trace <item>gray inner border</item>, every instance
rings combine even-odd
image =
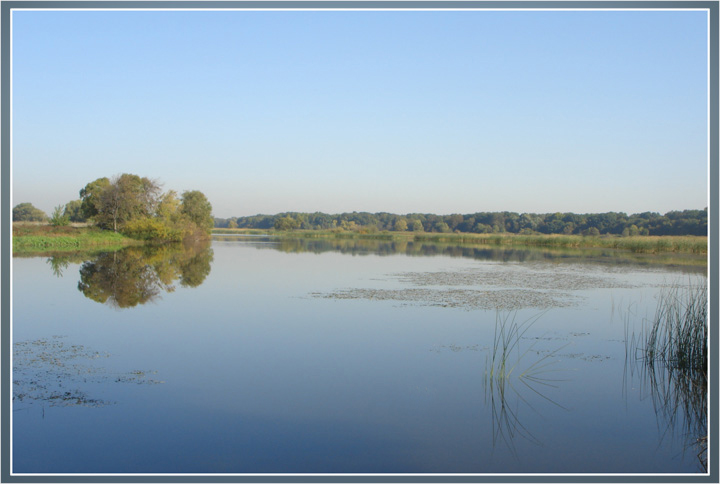
[[[0,399],[2,406],[0,417],[0,482],[178,482],[382,482],[415,483],[438,482],[593,482],[719,482],[718,449],[718,301],[718,215],[719,147],[718,20],[720,1],[430,1],[302,1],[0,1],[0,8],[0,189],[1,211],[0,244],[2,251],[0,259],[1,277],[0,315],[1,375]],[[709,287],[713,289],[710,294],[710,390],[708,462],[710,466],[708,475],[692,476],[614,474],[600,475],[527,475],[523,476],[483,475],[464,476],[434,475],[329,475],[317,474],[282,476],[234,475],[229,476],[199,475],[129,474],[76,476],[50,475],[28,476],[10,475],[10,409],[11,393],[10,286],[11,239],[10,122],[10,18],[12,9],[179,9],[191,9],[398,9],[579,9],[706,9],[710,15],[709,65],[709,171],[710,181],[709,210]]]

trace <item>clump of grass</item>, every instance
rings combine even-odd
[[[707,315],[707,280],[703,278],[686,285],[674,284],[660,294],[655,315],[642,329],[640,335],[630,334],[626,323],[626,349],[637,357],[636,361],[640,363],[642,381],[648,385],[655,410],[660,421],[664,422],[668,433],[682,431],[688,440],[688,448],[694,447],[701,467],[707,471],[707,338],[708,334]]]
[[[703,278],[700,282],[685,286],[675,285],[661,293],[656,313],[646,337],[644,352],[644,359],[650,364],[659,362],[673,369],[691,372],[707,373],[707,338],[708,334],[707,315],[707,282]]]

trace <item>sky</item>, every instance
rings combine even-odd
[[[57,206],[79,198],[78,190],[97,178],[130,173],[159,180],[165,190],[200,190],[210,199],[215,217],[301,212],[472,213],[486,211],[597,213],[611,211],[633,213],[705,208],[708,204],[708,90],[707,13],[698,11],[15,11],[12,16],[12,205],[28,201],[48,214]]]

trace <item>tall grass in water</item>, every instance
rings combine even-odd
[[[707,319],[707,287],[706,280],[702,278],[702,282],[683,287],[676,285],[661,293],[656,313],[648,333],[644,350],[644,358],[648,364],[661,363],[670,368],[693,373],[700,372],[707,374],[707,338],[708,334]]]
[[[544,313],[520,322],[516,320],[516,313],[504,315],[497,313],[496,318],[493,346],[487,358],[484,384],[486,401],[491,406],[493,423],[493,445],[497,445],[498,439],[503,441],[515,455],[514,437],[520,436],[537,445],[542,444],[521,421],[520,404],[526,405],[535,414],[539,413],[532,403],[532,394],[564,409],[564,407],[547,396],[547,389],[557,388],[556,383],[563,380],[549,378],[547,374],[555,370],[549,368],[557,362],[550,359],[563,347],[548,351],[538,351],[533,343],[527,349],[521,350],[521,342],[530,328]],[[526,394],[514,386],[513,382],[521,383],[530,394]]]
[[[643,329],[639,336],[626,334],[626,341],[631,354],[635,354],[641,365],[641,378],[648,387],[657,416],[666,426],[666,433],[683,432],[691,447],[696,449],[698,459],[703,469],[707,471],[707,403],[708,327],[707,280],[703,278],[686,285],[675,284],[660,294],[655,315]]]

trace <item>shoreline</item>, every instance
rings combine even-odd
[[[566,248],[602,248],[624,250],[635,253],[657,254],[664,253],[681,253],[701,255],[708,252],[708,236],[621,236],[607,235],[595,236],[544,234],[523,235],[517,234],[486,234],[452,233],[448,234],[421,232],[384,232],[367,233],[352,231],[332,231],[300,230],[286,231],[251,229],[234,229],[218,228],[212,230],[212,235],[264,235],[269,237],[285,239],[290,238],[364,239],[369,240],[426,242],[431,243],[453,243],[479,245],[551,247]]]

